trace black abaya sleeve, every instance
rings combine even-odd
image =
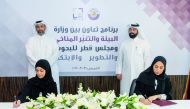
[[[134,93],[136,93],[136,95],[141,95],[145,97],[145,98],[147,97],[143,95],[145,95],[145,89],[144,91],[145,85],[138,81],[136,81],[136,85]]]
[[[57,87],[56,83],[54,81],[54,84],[52,88],[52,92],[56,94],[57,95],[58,94]]]
[[[53,93],[57,95],[58,91],[57,90],[57,86],[55,82],[53,82],[53,84],[52,82],[50,86],[48,86],[47,91],[47,93]]]
[[[27,83],[24,87],[19,93],[17,97],[17,99],[21,101],[21,103],[22,103],[29,101],[25,98],[30,95],[30,90],[31,86]]]

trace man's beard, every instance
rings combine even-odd
[[[137,34],[131,33],[129,33],[129,37],[133,39],[136,38]]]
[[[41,32],[37,32],[39,36],[40,35],[41,36],[45,34],[45,32],[43,31]]]

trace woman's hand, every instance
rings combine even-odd
[[[149,100],[144,98],[140,98],[139,101],[144,104],[146,105],[150,105],[151,103]]]
[[[151,103],[153,100],[160,99],[160,95],[156,95],[148,97],[148,99]]]
[[[16,100],[18,101],[14,101],[13,104],[13,108],[15,108],[19,107],[21,102],[19,101],[21,100]]]

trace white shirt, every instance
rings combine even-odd
[[[148,43],[144,40],[137,37],[134,39],[130,39],[126,41],[125,41],[121,44],[118,57],[118,61],[116,67],[116,74],[122,74],[122,79],[120,85],[120,93],[122,94],[127,93],[128,95],[132,80],[138,77],[141,72],[145,70],[149,65],[150,67],[150,47]]]

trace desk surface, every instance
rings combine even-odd
[[[172,100],[172,101],[177,103],[178,104],[167,106],[163,106],[161,107],[157,105],[153,104],[147,106],[148,109],[190,109],[190,100]],[[21,106],[17,108],[13,108],[12,106],[12,102],[0,102],[0,109],[26,109],[22,106]]]
[[[159,106],[155,104],[152,103],[152,104],[148,106],[147,105],[148,109],[190,109],[190,100],[170,100],[172,101],[177,103],[177,104],[165,106]]]

